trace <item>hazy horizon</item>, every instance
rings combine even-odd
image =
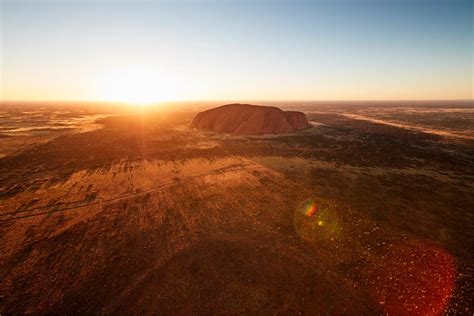
[[[177,2],[153,1],[136,3],[128,2],[67,2],[1,1],[1,66],[0,101],[43,101],[157,103],[168,101],[271,100],[276,101],[319,101],[472,100],[472,2],[459,0],[458,1],[335,1],[297,2],[281,1]]]

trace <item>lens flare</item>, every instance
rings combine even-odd
[[[304,211],[304,212],[307,217],[311,217],[315,215],[318,209],[318,207],[316,203],[312,200],[308,200],[308,201],[305,206]]]
[[[312,198],[305,201],[295,212],[294,219],[295,230],[302,239],[313,242],[328,242],[332,243],[333,242],[341,237],[341,221],[337,205],[324,200],[317,200]]]
[[[372,268],[369,272],[369,277],[373,294],[387,315],[442,315],[445,311],[454,288],[456,272],[454,259],[449,253],[440,247],[413,240],[407,244],[401,244],[390,247],[383,256],[383,260],[372,262]]]

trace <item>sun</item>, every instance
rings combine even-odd
[[[118,101],[141,106],[160,102],[173,100],[177,98],[177,84],[170,76],[162,77],[156,72],[142,68],[131,68],[117,69],[106,74],[99,81],[98,88],[101,99],[108,101]]]

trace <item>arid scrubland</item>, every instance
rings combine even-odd
[[[255,136],[233,136],[195,130],[189,127],[195,112],[127,114],[109,116],[90,123],[101,128],[56,134],[32,145],[27,139],[24,147],[0,158],[0,312],[69,313],[113,312],[117,313],[208,314],[245,314],[254,313],[287,314],[399,313],[405,311],[427,313],[447,308],[448,312],[471,313],[473,304],[474,259],[467,246],[473,239],[474,144],[469,137],[472,126],[472,109],[463,107],[447,112],[447,108],[419,106],[414,119],[412,110],[378,106],[372,109],[327,106],[305,111],[314,127],[291,134]],[[455,131],[450,128],[450,120],[462,121],[467,129]],[[314,203],[315,216],[304,211],[308,202]],[[419,128],[403,128],[402,124],[418,124]]]

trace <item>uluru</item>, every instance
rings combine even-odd
[[[252,135],[288,133],[312,127],[308,122],[304,113],[296,111],[284,111],[276,107],[245,104],[228,104],[198,113],[192,121],[191,126],[198,129],[207,130],[222,133],[228,133],[234,135]]]

